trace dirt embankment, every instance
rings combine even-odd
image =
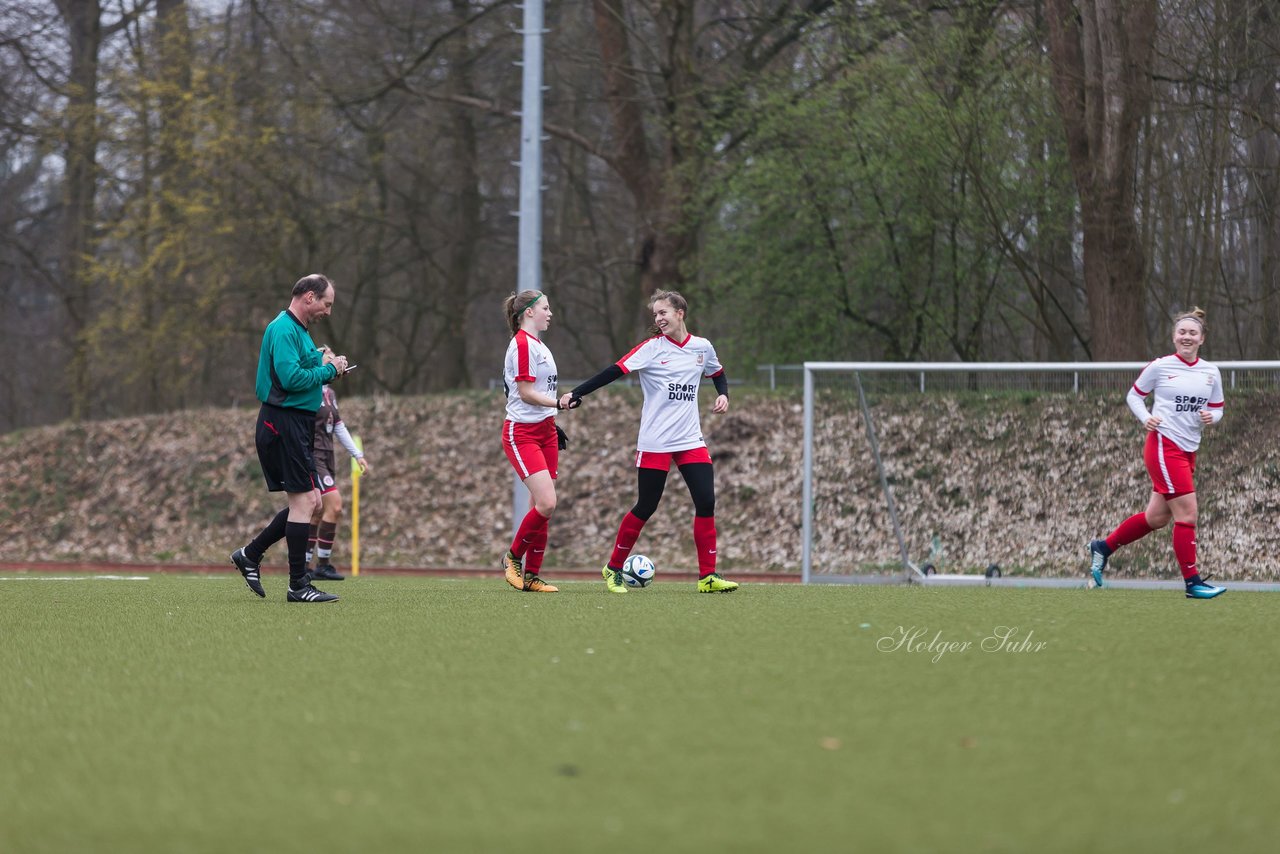
[[[995,561],[1006,570],[1058,575],[1083,573],[1085,543],[1144,506],[1148,487],[1140,462],[1141,429],[1118,398],[1014,395],[945,397],[896,395],[873,401],[875,425],[911,556],[922,560],[935,533],[944,545],[947,571],[976,571]],[[281,503],[265,491],[251,441],[255,409],[193,411],[23,431],[0,436],[0,561],[90,561],[219,564],[266,521]],[[365,443],[373,471],[361,481],[361,557],[365,566],[462,567],[495,565],[509,538],[513,476],[497,442],[502,403],[495,393],[341,399],[344,421]],[[717,417],[704,410],[703,424],[716,464],[719,553],[725,572],[798,570],[801,558],[802,408],[798,393],[735,392],[731,413]],[[1277,579],[1279,461],[1275,395],[1232,396],[1223,423],[1207,431],[1197,471],[1201,512],[1198,538],[1202,565],[1222,578]],[[636,389],[605,389],[560,419],[572,442],[561,458],[558,507],[551,529],[547,568],[596,568],[606,559],[618,521],[634,500],[633,452],[640,400]],[[898,550],[856,402],[831,399],[816,418],[814,571],[865,571],[895,562]],[[693,570],[691,503],[677,473],[672,472],[666,495],[637,548],[671,569]],[[1113,564],[1122,574],[1174,576],[1167,530],[1122,551]],[[349,555],[345,523],[336,549],[339,565]],[[267,563],[284,563],[283,548],[277,545]]]

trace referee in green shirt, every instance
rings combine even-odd
[[[249,588],[260,597],[266,597],[260,578],[260,563],[268,548],[283,538],[287,542],[290,579],[285,601],[307,603],[336,601],[338,596],[315,589],[305,568],[310,519],[322,503],[316,482],[312,448],[315,415],[321,403],[323,384],[342,376],[348,370],[348,358],[319,352],[307,331],[312,322],[330,315],[336,294],[328,277],[314,273],[304,277],[293,286],[291,304],[266,326],[256,376],[256,392],[261,404],[255,434],[258,457],[270,492],[285,491],[289,502],[251,542],[230,556]]]

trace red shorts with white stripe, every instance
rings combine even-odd
[[[503,424],[502,443],[504,451],[512,466],[522,480],[540,471],[549,471],[553,480],[557,477],[558,461],[558,442],[554,416],[549,417],[538,423],[522,423],[505,420]]]
[[[704,446],[696,448],[672,452],[636,451],[636,467],[664,471],[669,471],[672,461],[677,467],[691,463],[712,463],[708,449]]]
[[[1193,479],[1197,453],[1185,451],[1172,441],[1157,432],[1152,431],[1148,433],[1144,451],[1144,462],[1153,484],[1154,491],[1162,495],[1171,496],[1193,493],[1195,489]]]

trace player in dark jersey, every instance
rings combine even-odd
[[[739,586],[716,573],[717,555],[713,464],[701,431],[697,395],[703,376],[711,379],[718,394],[711,411],[724,414],[729,406],[727,379],[710,340],[689,334],[685,322],[688,302],[675,291],[657,291],[648,302],[655,318],[651,336],[617,361],[560,398],[561,406],[575,405],[583,396],[629,373],[638,373],[644,397],[635,463],[638,482],[638,501],[622,519],[610,558],[601,570],[608,590],[615,593],[628,592],[620,571],[644,526],[660,502],[671,463],[678,467],[690,492],[695,508],[693,532],[699,570],[698,592],[731,592]]]
[[[321,494],[322,508],[312,517],[309,535],[307,557],[308,566],[314,556],[317,565],[310,571],[313,578],[325,580],[343,580],[344,576],[338,572],[332,564],[332,553],[338,526],[343,510],[343,501],[339,486],[339,473],[336,462],[335,439],[339,441],[351,458],[355,459],[362,475],[368,474],[370,467],[363,450],[356,445],[341,416],[333,386],[327,383],[323,388],[321,405],[316,414],[313,444],[313,454],[316,466],[317,482]],[[322,345],[321,351],[332,357],[332,349]]]
[[[316,484],[312,448],[315,414],[320,404],[323,384],[340,376],[347,370],[347,357],[322,355],[307,332],[311,322],[329,316],[335,300],[335,288],[325,276],[314,274],[303,277],[293,286],[291,304],[266,327],[260,351],[255,390],[262,404],[256,424],[256,448],[269,492],[285,491],[289,502],[251,542],[232,553],[231,559],[250,589],[260,597],[266,596],[260,580],[260,563],[267,549],[282,538],[287,541],[290,581],[285,601],[304,603],[336,601],[338,597],[315,588],[306,569],[306,550],[310,519],[322,502]]]
[[[1221,594],[1226,588],[1209,584],[1198,572],[1196,547],[1197,503],[1193,475],[1203,427],[1222,420],[1224,397],[1219,368],[1199,358],[1198,352],[1205,338],[1205,313],[1198,308],[1175,317],[1173,335],[1175,353],[1154,360],[1145,368],[1127,394],[1127,402],[1136,419],[1148,430],[1143,459],[1154,487],[1145,511],[1127,518],[1107,538],[1094,540],[1089,544],[1091,587],[1101,587],[1108,559],[1115,550],[1173,522],[1173,550],[1185,583],[1187,599],[1211,599]],[[1153,409],[1148,411],[1144,399],[1153,395]]]

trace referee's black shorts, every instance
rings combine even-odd
[[[316,476],[312,450],[316,415],[302,410],[262,404],[258,417],[255,436],[258,456],[269,491],[274,492],[301,493],[310,492],[315,488]]]

